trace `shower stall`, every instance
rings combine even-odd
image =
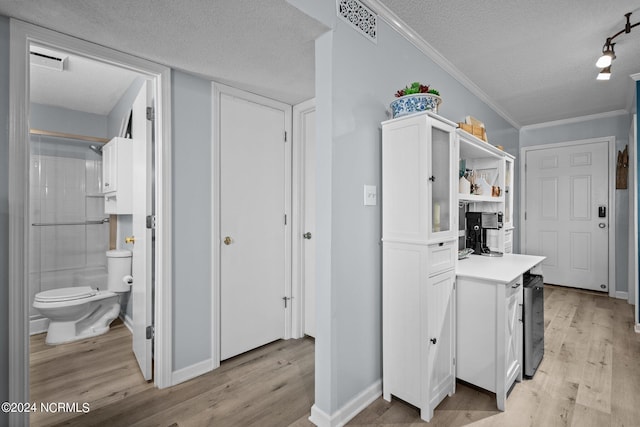
[[[99,289],[106,284],[106,252],[109,248],[109,218],[104,212],[104,202],[101,192],[102,170],[101,143],[92,138],[85,138],[69,135],[57,135],[52,133],[32,131],[30,139],[31,143],[29,181],[29,248],[28,261],[29,271],[28,284],[31,304],[36,293],[47,290],[73,286],[90,286]],[[46,332],[48,320],[42,317],[34,308],[30,306],[30,334]]]

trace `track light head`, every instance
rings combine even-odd
[[[598,68],[602,68],[609,67],[615,57],[614,47],[615,43],[611,43],[609,38],[603,47],[602,56],[597,60],[596,65]]]
[[[611,66],[607,66],[601,70],[597,77],[597,80],[609,80],[611,76]]]

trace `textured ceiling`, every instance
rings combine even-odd
[[[485,93],[519,125],[525,125],[594,114],[628,108],[634,90],[630,74],[640,73],[640,27],[618,37],[615,49],[617,57],[612,66],[612,79],[607,82],[595,80],[598,70],[594,64],[606,39],[624,27],[624,13],[638,10],[638,0],[583,0],[579,2],[563,0],[468,1],[464,0],[381,0],[384,4]],[[632,23],[640,21],[640,12],[632,15]]]
[[[55,51],[32,46],[32,50],[36,50],[47,55],[60,58],[65,57],[64,70],[60,71],[53,70],[42,66],[32,65],[30,75],[30,100],[35,103],[45,105],[58,106],[73,110],[102,115],[108,115],[116,104],[138,75],[128,70],[65,52]]]
[[[290,103],[297,103],[314,96],[314,41],[326,28],[283,0],[108,0],[58,0],[8,1],[0,0],[0,15],[12,17],[162,64],[205,76],[214,80]]]
[[[594,64],[605,39],[623,27],[625,13],[638,10],[637,0],[618,0],[606,2],[599,0],[478,1],[454,0],[370,0],[371,5],[382,4],[413,29],[492,101],[515,124],[520,126],[629,108],[633,96],[631,74],[640,73],[640,27],[618,38],[612,78],[608,83],[595,81],[597,70]],[[0,14],[13,17],[105,46],[289,103],[296,103],[314,96],[314,39],[327,29],[283,0],[137,0],[60,0],[0,1]],[[632,14],[632,22],[640,21],[640,11]]]

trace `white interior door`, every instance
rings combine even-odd
[[[565,145],[555,148],[532,149],[526,152],[525,181],[525,253],[546,256],[543,266],[545,283],[602,291],[608,291],[609,264],[609,156],[608,141],[603,140],[573,145]]]
[[[150,102],[151,89],[147,87],[151,82],[145,82],[137,96],[132,107],[133,169],[132,231],[135,241],[132,251],[132,271],[133,281],[131,293],[132,302],[133,332],[133,350],[143,375],[146,380],[152,379],[152,338],[147,339],[146,331],[147,327],[152,325],[152,281],[151,268],[152,264],[151,251],[152,247],[151,230],[146,228],[146,216],[151,214],[151,154],[152,134],[151,130],[152,122],[147,120],[146,109]]]
[[[281,338],[285,335],[285,314],[291,310],[286,298],[290,296],[287,281],[288,252],[287,231],[290,220],[286,218],[290,194],[290,143],[285,142],[285,133],[291,114],[269,100],[252,96],[251,100],[221,92],[220,99],[220,245],[220,355],[223,360]]]
[[[305,233],[303,250],[304,286],[304,333],[315,338],[316,330],[316,256],[316,247],[314,238],[316,231],[316,141],[315,133],[316,129],[315,109],[302,116],[302,135],[304,147],[304,224],[303,229]]]

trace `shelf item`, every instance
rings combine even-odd
[[[124,138],[116,137],[102,147],[103,159],[103,194],[105,201],[105,213],[110,214],[132,214],[132,183],[133,165],[132,160],[133,144],[133,140]]]

